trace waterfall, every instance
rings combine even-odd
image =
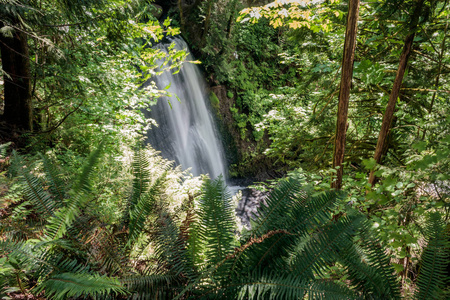
[[[147,134],[149,143],[156,149],[160,151],[163,157],[174,161],[185,169],[190,168],[191,173],[197,176],[201,174],[208,174],[212,178],[222,175],[227,178],[226,165],[222,145],[211,113],[209,109],[209,98],[206,92],[206,85],[202,75],[197,65],[190,63],[184,63],[179,73],[173,75],[171,71],[166,71],[162,74],[152,79],[160,89],[170,85],[169,92],[179,97],[180,101],[174,97],[162,97],[146,116],[154,119],[159,126],[151,128]],[[175,49],[180,50],[184,49],[189,53],[188,60],[194,60],[185,41],[180,37],[173,37],[166,43],[161,43],[157,47],[167,52],[171,42],[175,43]]]
[[[166,71],[162,74],[152,79],[161,90],[170,84],[169,92],[179,97],[180,101],[174,97],[163,97],[146,113],[147,117],[154,119],[159,127],[153,127],[147,132],[148,142],[156,149],[160,151],[163,157],[174,161],[185,169],[190,168],[191,173],[196,176],[203,174],[209,174],[212,179],[222,174],[226,180],[227,174],[226,163],[221,141],[211,113],[209,109],[209,98],[206,92],[206,84],[197,64],[185,63],[182,67],[180,72],[176,74]],[[250,220],[256,213],[261,201],[263,201],[267,194],[236,185],[227,187],[233,196],[238,190],[242,190],[242,198],[236,210],[237,215],[241,220],[242,224],[250,229]],[[168,38],[168,43],[161,43],[157,47],[165,52],[173,41],[177,50],[185,50],[189,52],[188,60],[194,60],[185,41],[179,37]]]

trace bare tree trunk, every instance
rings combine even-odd
[[[337,119],[336,128],[336,134],[333,161],[333,168],[339,167],[337,170],[336,179],[332,183],[332,187],[336,189],[340,189],[342,185],[343,169],[342,165],[344,160],[346,136],[349,99],[351,87],[353,70],[354,54],[356,45],[357,27],[357,22],[359,14],[359,0],[349,0],[349,10],[348,14],[345,38],[340,87]]]
[[[31,96],[31,77],[27,37],[25,33],[15,30],[12,37],[7,37],[0,33],[0,46],[4,86],[4,112],[0,119],[6,123],[6,126],[14,131],[23,132],[32,130],[32,122],[33,118]],[[0,29],[5,25],[0,21]]]
[[[178,6],[180,17],[180,24],[181,22],[180,26],[181,32],[184,32],[185,26],[185,22],[183,10],[182,0],[178,0]]]
[[[412,47],[417,26],[424,0],[418,0],[411,21],[410,32],[405,40],[404,46],[402,51],[398,68],[391,92],[386,110],[383,117],[382,126],[379,134],[374,157],[374,158],[378,165],[381,161],[383,151],[391,126],[396,104],[399,94],[405,71],[406,71],[408,60]],[[372,186],[376,183],[376,178],[374,174],[374,170],[371,170],[369,177],[369,182]]]

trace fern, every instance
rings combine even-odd
[[[44,190],[43,186],[43,182],[39,178],[29,172],[30,168],[25,166],[24,160],[16,153],[14,153],[13,158],[15,164],[19,165],[18,172],[19,178],[22,183],[24,187],[24,192],[26,197],[31,203],[36,212],[40,214],[44,218],[49,218],[53,215],[55,206],[55,202],[48,192]]]
[[[131,244],[135,243],[137,239],[141,234],[145,232],[144,228],[149,215],[151,214],[155,204],[160,195],[161,191],[166,180],[167,172],[164,172],[153,182],[151,186],[144,191],[139,191],[143,194],[131,201],[136,201],[135,204],[130,207],[130,216],[128,228],[129,228],[129,238],[128,243]]]
[[[293,274],[304,279],[309,277],[310,280],[314,280],[316,276],[321,275],[327,266],[335,262],[343,247],[351,241],[356,232],[356,228],[358,228],[362,220],[362,216],[350,218],[341,217],[338,222],[330,224],[320,229],[306,245],[301,253],[295,254],[295,258],[289,266]]]
[[[186,241],[181,237],[179,229],[177,225],[168,213],[162,213],[161,214],[158,220],[158,231],[155,240],[155,250],[159,262],[165,262],[164,267],[168,272],[177,276],[181,276],[186,278],[189,280],[195,280],[197,275],[194,272],[193,262],[191,257],[188,252],[186,245]]]
[[[70,198],[67,199],[63,208],[54,213],[54,216],[49,219],[45,234],[47,240],[61,238],[66,232],[68,227],[74,222],[88,202],[90,198],[91,185],[90,178],[94,172],[95,166],[101,154],[101,145],[99,148],[92,152],[84,166],[73,187],[69,192]]]
[[[179,277],[174,275],[158,274],[142,276],[130,276],[120,279],[120,281],[127,289],[132,295],[132,299],[171,299],[175,291],[174,286],[178,285]]]
[[[47,297],[56,299],[77,298],[115,298],[128,296],[133,299],[184,299],[188,298],[247,299],[400,299],[400,293],[393,269],[377,235],[370,229],[371,225],[364,215],[349,208],[334,219],[336,205],[342,201],[343,194],[332,191],[313,196],[303,191],[299,181],[292,179],[283,180],[271,194],[252,222],[253,228],[238,241],[233,207],[222,178],[204,181],[201,197],[189,199],[187,214],[183,222],[169,210],[166,198],[169,164],[161,163],[156,174],[152,172],[151,155],[137,148],[133,164],[133,179],[129,197],[124,200],[121,213],[122,217],[118,222],[110,221],[100,212],[94,199],[91,182],[100,151],[93,152],[73,186],[66,193],[61,173],[46,157],[42,156],[44,176],[37,177],[29,171],[30,167],[17,169],[25,185],[28,202],[33,212],[37,212],[45,229],[42,236],[26,242],[0,241],[0,248],[6,259],[0,261],[7,272],[21,273],[20,283],[37,282],[33,292],[44,292]],[[428,246],[423,252],[416,299],[437,299],[441,287],[445,285],[445,263],[448,258],[444,250],[449,247],[444,221],[436,214],[430,216],[426,229]],[[342,265],[348,276],[348,282],[323,278],[334,265]],[[150,255],[145,252],[150,244],[154,252]]]
[[[269,272],[258,269],[254,271],[247,276],[241,278],[241,280],[205,293],[199,298],[210,298],[215,296],[216,299],[285,299],[301,299],[305,298],[312,299],[357,299],[356,294],[343,284],[338,284],[328,281],[322,281],[310,282],[291,273],[286,273],[282,271],[273,271]]]
[[[365,221],[359,224],[358,242],[350,241],[338,251],[338,260],[345,268],[348,274],[352,286],[365,298],[388,299],[399,299],[400,295],[399,286],[395,278],[393,267],[389,263],[389,259],[382,248],[380,242],[375,234],[369,230],[370,224],[366,219]]]
[[[44,155],[40,154],[40,157],[43,163],[45,177],[46,183],[49,187],[50,194],[53,196],[55,204],[54,203],[55,208],[59,208],[63,206],[65,195],[64,187],[66,184],[61,173],[58,171],[57,167],[50,162],[49,158]]]
[[[293,198],[300,202],[306,199],[306,194],[300,188],[298,182],[292,179],[282,180],[278,187],[272,192],[266,200],[266,204],[262,203],[258,211],[259,216],[256,220],[252,222],[252,233],[258,235],[262,235],[267,232],[285,227],[287,221],[289,221],[291,216],[290,214],[292,206],[294,203]]]
[[[280,185],[274,192],[278,191],[276,195],[286,195],[290,204],[284,204],[283,222],[277,229],[285,230],[274,237],[257,244],[246,253],[247,259],[256,260],[257,265],[266,265],[274,263],[273,259],[278,257],[289,256],[289,252],[292,247],[300,242],[305,236],[309,235],[331,219],[332,215],[332,210],[341,197],[341,194],[330,192],[311,197],[304,192],[300,192],[299,183],[291,179]],[[287,200],[283,199],[278,199],[275,201],[268,201],[268,207],[263,209],[260,217],[254,222],[258,225],[256,232],[253,236],[263,236],[269,232],[269,229],[275,229],[272,227],[266,227],[265,232],[261,230],[263,227],[262,223],[267,219],[266,215],[266,211],[271,212],[275,210],[270,206],[277,206]],[[290,218],[285,217],[286,215]]]
[[[66,299],[72,297],[84,297],[88,295],[92,296],[115,295],[127,294],[127,291],[117,278],[114,278],[97,275],[74,273],[61,273],[51,277],[42,283],[37,290],[37,292],[45,291],[46,295],[53,299]]]
[[[235,235],[236,225],[235,227],[234,211],[231,204],[231,195],[226,191],[226,187],[221,176],[213,181],[209,180],[205,181],[203,188],[204,193],[199,202],[199,208],[197,212],[199,220],[197,226],[194,230],[198,232],[198,242],[203,245],[199,247],[206,249],[204,254],[205,258],[204,263],[207,265],[213,265],[219,262],[232,252],[237,244]]]
[[[417,284],[418,290],[414,296],[417,299],[438,299],[442,289],[448,281],[446,270],[449,258],[448,251],[450,246],[449,239],[449,234],[446,228],[447,225],[439,213],[431,213],[428,217],[425,231],[428,237],[427,240],[427,245],[421,257],[421,262]]]

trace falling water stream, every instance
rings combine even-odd
[[[180,99],[165,97],[157,101],[157,105],[152,107],[149,116],[155,120],[159,126],[148,131],[149,143],[166,158],[174,161],[185,169],[190,168],[190,172],[196,176],[207,173],[212,179],[222,175],[227,178],[227,169],[222,145],[211,113],[208,108],[209,100],[206,90],[206,84],[197,65],[190,63],[185,63],[178,74],[172,74],[169,70],[153,79],[160,89],[170,85],[168,91],[173,95],[177,95]],[[171,42],[175,43],[175,49],[179,50],[188,49],[186,42],[180,37],[173,37],[166,43],[162,43],[157,46],[162,50],[167,52]],[[190,53],[187,60],[194,60]]]
[[[206,92],[206,84],[198,66],[190,63],[185,63],[178,74],[167,71],[153,79],[160,90],[170,85],[168,91],[173,95],[177,95],[179,100],[175,97],[164,97],[158,100],[157,104],[151,107],[151,111],[147,112],[147,117],[154,119],[158,125],[147,132],[148,142],[157,150],[161,151],[162,156],[179,164],[184,169],[189,169],[192,174],[196,176],[207,174],[214,179],[221,175],[227,180],[228,171],[221,140],[209,107],[209,98]],[[238,190],[242,190],[242,199],[237,207],[236,212],[243,224],[249,226],[251,217],[255,214],[260,202],[265,196],[253,190],[238,186],[228,186],[231,193],[235,194]],[[156,46],[163,51],[167,52],[171,42],[175,43],[175,49],[188,51],[188,60],[194,60],[188,49],[186,42],[180,37],[173,37]]]

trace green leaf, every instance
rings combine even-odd
[[[370,170],[374,169],[374,168],[376,165],[377,164],[375,159],[374,158],[370,158],[370,159],[363,160],[362,162],[365,168],[365,169]]]
[[[404,270],[404,266],[401,264],[394,263],[392,264],[396,272],[399,273],[403,271]]]

